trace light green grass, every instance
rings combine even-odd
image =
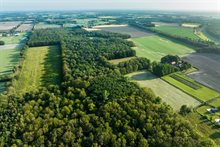
[[[172,85],[173,85],[178,88],[187,93],[204,102],[220,96],[220,93],[215,91],[200,84],[196,82],[188,77],[184,75],[179,73],[174,73],[177,75],[188,80],[189,81],[196,83],[194,84],[198,84],[202,87],[200,89],[196,90],[188,86],[181,82],[176,80],[169,75],[167,76],[162,77],[162,79],[163,79]]]
[[[153,29],[164,33],[170,34],[175,36],[179,36],[180,37],[193,39],[198,40],[199,38],[198,36],[194,34],[194,29],[192,28],[176,27],[174,26],[158,26],[160,27],[156,27]]]
[[[194,49],[181,44],[179,44],[177,43],[162,37],[156,36],[150,36],[146,37],[136,38],[131,39],[133,40],[137,47],[133,48],[136,50],[137,56],[141,57],[145,57],[153,61],[160,61],[161,57],[168,55],[168,54],[175,55],[183,56],[187,54],[195,52],[195,50]]]
[[[201,39],[206,41],[210,41],[210,40],[203,32],[199,31],[195,31],[195,34]]]
[[[12,36],[4,37],[0,37],[0,40],[5,42],[5,44],[19,44],[25,36],[26,33],[20,33],[20,35],[18,36]]]
[[[20,55],[20,49],[2,49],[4,50],[0,50],[0,75],[7,74],[8,74],[12,73],[12,69],[18,64]]]
[[[60,74],[61,72],[61,62],[59,48],[55,46],[45,46],[43,47],[36,47],[27,49],[26,57],[24,61],[23,67],[21,71],[19,79],[13,83],[15,91],[19,94],[22,94],[29,91],[35,90],[35,89],[40,87],[41,86],[53,84],[60,84],[61,80]]]
[[[116,65],[120,63],[120,62],[124,62],[135,58],[137,57],[129,57],[125,58],[117,59],[109,60],[110,63]]]
[[[211,102],[209,104],[215,107],[219,107],[220,105],[220,97],[218,98],[215,100],[214,100]]]
[[[209,138],[213,140],[214,142],[215,140],[215,143],[219,145],[220,143],[220,131],[219,127],[216,126],[211,122],[206,119],[202,118],[199,114],[195,112],[196,113],[191,113],[186,116],[185,119],[189,121],[193,128],[201,135],[205,138]]]
[[[130,78],[134,81],[138,83],[141,87],[147,87],[152,89],[157,96],[161,97],[163,101],[170,105],[174,108],[174,110],[178,111],[182,105],[186,105],[191,107],[195,107],[201,104],[200,103],[200,102],[180,90],[158,78],[152,74],[146,71],[139,71],[141,72],[137,72],[126,75],[126,76]]]

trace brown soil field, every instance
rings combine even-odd
[[[191,54],[183,58],[184,60],[189,62],[195,67],[199,69],[199,71],[187,75],[200,83],[205,85],[220,92],[220,55],[214,54],[198,53],[194,53],[196,54]]]

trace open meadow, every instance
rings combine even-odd
[[[34,28],[35,29],[41,29],[54,28],[60,28],[61,26],[60,25],[52,24],[39,23],[35,25]]]
[[[162,79],[174,86],[178,88],[192,96],[201,101],[204,102],[208,101],[212,99],[220,96],[220,93],[202,85],[188,77],[183,74],[179,73],[176,73],[162,77]]]
[[[14,85],[15,91],[20,94],[22,94],[28,91],[30,91],[34,90],[40,86],[44,86],[52,84],[60,84],[61,80],[60,74],[61,72],[61,68],[60,49],[56,46],[45,46],[41,47],[35,47],[27,49],[26,57],[19,77],[18,80],[13,83]]]
[[[141,87],[147,87],[152,89],[157,96],[161,97],[163,102],[165,102],[170,105],[171,105],[174,110],[178,111],[182,105],[186,105],[191,107],[195,107],[201,104],[201,103],[192,97],[183,92],[182,91],[167,83],[161,79],[155,76],[149,72],[147,71],[140,71],[138,72],[137,72],[126,75],[128,77],[133,81],[138,83]]]
[[[136,47],[133,48],[136,50],[137,56],[141,57],[145,57],[153,61],[160,61],[161,57],[168,55],[168,54],[182,56],[195,52],[195,50],[194,49],[189,47],[175,42],[159,36],[154,35],[154,36],[145,37],[139,38],[134,38],[131,40],[135,43]]]
[[[199,38],[194,32],[194,29],[192,28],[179,27],[171,26],[161,26],[153,28],[155,30],[168,34],[181,37],[188,38],[196,40],[200,39]]]

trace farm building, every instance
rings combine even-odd
[[[210,108],[206,110],[210,113],[214,113],[218,111],[218,108]]]

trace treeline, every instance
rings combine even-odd
[[[147,60],[149,59],[138,57],[140,58],[135,58],[124,62],[120,62],[118,65],[121,74],[126,74],[138,71],[139,70],[145,70],[143,69],[149,70],[151,65],[150,60]]]
[[[21,97],[12,95],[8,97],[9,103],[0,114],[0,142],[1,146],[96,146],[190,146],[215,146],[209,140],[201,138],[193,129],[190,124],[182,119],[172,111],[171,107],[163,103],[160,103],[160,99],[156,97],[150,89],[142,88],[123,77],[117,67],[112,65],[107,62],[105,55],[111,52],[119,52],[122,48],[128,50],[124,42],[113,41],[109,48],[106,48],[107,42],[112,40],[112,37],[107,38],[95,37],[96,38],[76,36],[70,38],[72,30],[63,35],[61,44],[62,53],[64,80],[60,87],[56,86],[50,86],[36,90],[35,92],[30,92]],[[131,61],[131,65],[144,61],[146,59],[140,59],[137,61]],[[85,36],[89,34],[89,32],[85,32]]]
[[[165,33],[158,30],[153,29],[147,25],[146,25],[143,23],[136,21],[137,22],[131,22],[130,25],[145,30],[156,33],[159,35],[179,41],[183,43],[188,44],[195,47],[197,52],[201,52],[214,53],[220,53],[220,46],[216,44],[213,42],[209,41],[205,41],[201,39],[195,40],[194,40],[190,38],[185,38],[178,36],[170,34]]]

